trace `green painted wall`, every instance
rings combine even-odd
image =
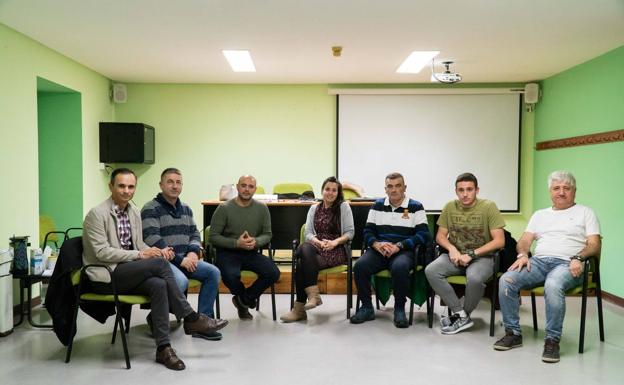
[[[269,192],[277,182],[310,182],[317,192],[323,179],[335,173],[335,97],[328,95],[326,86],[312,85],[199,85],[130,84],[128,88],[128,103],[116,105],[116,121],[142,122],[154,126],[156,131],[156,163],[152,165],[127,165],[139,173],[139,181],[135,201],[140,207],[159,191],[158,184],[160,173],[164,168],[172,166],[180,168],[184,175],[184,189],[183,198],[192,208],[199,223],[203,218],[200,201],[207,199],[217,199],[220,185],[235,183],[240,175],[250,173],[257,177],[258,183]]]
[[[83,217],[82,210],[83,197],[82,192],[82,141],[81,118],[81,98],[79,93],[39,92],[37,96],[38,122],[39,213],[50,217],[54,221],[56,230],[62,230],[72,227],[81,227]],[[38,241],[43,242],[43,238]]]
[[[0,23],[0,114],[2,121],[0,128],[0,163],[3,167],[3,180],[7,182],[2,188],[0,203],[0,248],[7,249],[11,235],[29,235],[34,245],[38,242],[39,199],[37,91],[37,78],[41,77],[79,92],[82,96],[81,122],[82,130],[82,178],[83,202],[75,205],[83,211],[108,196],[104,173],[98,171],[98,121],[115,119],[113,106],[109,101],[109,80],[78,63],[5,26]],[[14,286],[14,299],[18,289]]]
[[[82,97],[81,123],[82,133],[83,202],[76,204],[84,211],[107,196],[104,173],[98,171],[98,121],[115,119],[113,106],[109,101],[109,80],[84,66],[1,24],[0,26],[0,114],[2,121],[0,128],[0,164],[5,166],[3,177],[6,181],[11,181],[11,186],[2,189],[0,208],[4,220],[0,221],[0,248],[8,248],[8,238],[14,234],[31,236],[36,244],[38,232],[38,204],[39,198],[38,165],[37,76],[79,92]]]
[[[624,261],[621,257],[620,237],[624,234],[624,203],[620,193],[624,188],[624,174],[621,170],[624,160],[624,141],[616,143],[593,145],[535,152],[534,190],[535,208],[547,207],[551,204],[547,189],[547,174],[558,169],[567,169],[577,177],[577,202],[590,206],[595,210],[601,223],[603,238],[602,266],[603,290],[624,298],[624,283],[618,276],[624,269]],[[624,129],[624,46],[542,81],[543,96],[535,111],[535,142],[608,131]]]
[[[144,122],[156,128],[156,163],[152,165],[126,165],[139,173],[139,184],[135,200],[140,207],[159,191],[157,184],[161,170],[174,165],[183,171],[185,178],[183,198],[192,208],[198,222],[202,224],[201,200],[215,199],[222,184],[235,182],[239,175],[252,172],[258,179],[258,183],[270,191],[275,183],[287,181],[299,181],[312,183],[318,195],[322,179],[335,173],[336,133],[336,97],[327,93],[328,87],[341,88],[345,85],[207,85],[129,84],[128,89],[128,103],[116,105],[116,120],[122,122]],[[507,227],[516,236],[521,234],[532,211],[532,173],[533,113],[523,113],[521,183],[521,214],[506,214]],[[518,84],[469,84],[462,87],[512,87]],[[388,88],[396,85],[364,85],[368,88]],[[425,88],[430,85],[402,85]]]

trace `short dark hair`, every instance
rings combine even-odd
[[[476,176],[471,173],[467,172],[459,175],[456,179],[455,184],[455,188],[459,182],[473,182],[476,189],[477,186],[478,188],[478,182]]]
[[[388,179],[401,179],[404,184],[405,182],[404,178],[402,174],[397,172],[393,172],[389,174],[385,177],[386,181]]]
[[[111,173],[110,182],[111,185],[114,185],[114,183],[116,176],[120,174],[125,175],[130,174],[134,176],[136,181],[136,178],[137,180],[136,174],[131,170],[127,168],[117,168]]]
[[[166,174],[173,173],[181,176],[182,175],[181,171],[177,168],[173,167],[168,167],[170,168],[166,168],[161,174],[160,178],[162,179]]]

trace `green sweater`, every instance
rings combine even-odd
[[[237,240],[246,230],[250,236],[257,238],[256,239],[257,248],[261,248],[270,242],[272,236],[270,216],[269,211],[266,205],[255,200],[247,207],[242,207],[235,203],[235,198],[219,205],[212,217],[211,223],[209,240],[212,245],[218,248],[232,249],[236,249]]]

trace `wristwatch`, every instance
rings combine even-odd
[[[585,259],[581,256],[577,254],[577,255],[572,256],[571,259],[575,259],[581,262],[584,262]]]
[[[403,249],[403,243],[401,242],[396,242],[395,245],[396,246],[401,250]]]
[[[465,253],[469,256],[473,259],[473,260],[478,258],[478,257],[475,252],[474,250],[469,250]]]

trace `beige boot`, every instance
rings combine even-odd
[[[280,317],[281,321],[285,323],[290,323],[299,321],[303,321],[307,320],[307,315],[304,309],[304,304],[300,302],[295,302],[293,309],[289,313],[285,314]]]
[[[309,310],[321,305],[322,305],[322,301],[321,299],[319,287],[316,285],[312,286],[310,286],[304,289],[306,294],[307,294],[307,302],[304,307],[305,310]]]

